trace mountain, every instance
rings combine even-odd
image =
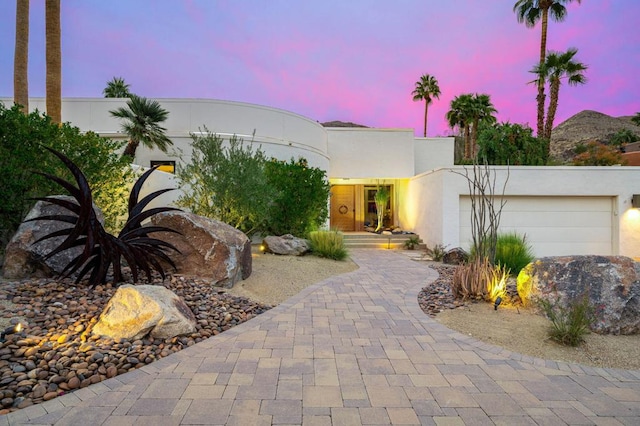
[[[574,149],[578,144],[592,141],[605,142],[609,140],[611,136],[621,130],[628,129],[632,131],[640,136],[640,127],[631,121],[632,116],[613,117],[599,112],[588,110],[584,110],[561,123],[553,129],[551,137],[550,148],[551,156],[561,161],[567,161],[574,157]]]

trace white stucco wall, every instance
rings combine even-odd
[[[454,155],[455,139],[452,137],[444,137],[440,138],[414,138],[414,162],[415,175],[440,168],[451,167],[454,165]]]
[[[414,138],[412,129],[382,129],[360,128],[327,128],[330,163],[329,176],[333,178],[378,178],[382,179],[407,178],[414,175]]]
[[[497,166],[492,168],[496,173],[496,194],[500,194],[508,174],[505,196],[604,196],[613,198],[614,241],[616,254],[634,257],[640,256],[640,211],[631,208],[631,198],[634,193],[640,193],[640,167],[509,167]],[[442,243],[452,247],[460,246],[460,196],[470,194],[466,179],[452,171],[464,172],[465,168],[460,166],[447,169],[441,169],[419,175],[410,180],[408,192],[411,199],[419,200],[420,206],[415,211],[415,221],[414,230],[430,245]],[[548,254],[538,250],[535,255],[543,256]]]

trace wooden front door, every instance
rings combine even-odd
[[[331,228],[346,232],[350,232],[355,231],[355,186],[351,185],[334,185],[331,189],[331,201],[330,222]]]

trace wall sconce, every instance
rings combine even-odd
[[[640,208],[640,194],[634,194],[632,197],[632,207],[635,208]]]
[[[0,343],[2,343],[6,341],[6,335],[19,333],[21,331],[23,327],[21,323],[19,323],[15,325],[7,328],[3,331],[0,334]]]

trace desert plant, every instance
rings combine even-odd
[[[618,164],[624,164],[624,161],[619,150],[612,146],[608,146],[595,141],[592,141],[585,144],[586,150],[575,156],[572,163],[577,166],[610,166]]]
[[[414,250],[420,243],[420,239],[416,236],[410,236],[404,243],[404,247],[408,249],[409,250]]]
[[[593,320],[593,309],[590,304],[588,296],[584,295],[581,299],[571,302],[566,307],[560,304],[558,300],[553,303],[544,299],[539,299],[538,301],[543,310],[552,323],[549,332],[549,336],[555,341],[564,345],[576,346],[584,341],[584,336],[590,332],[589,327]]]
[[[507,294],[507,283],[509,276],[509,270],[502,266],[494,266],[491,270],[489,276],[489,280],[487,284],[487,291],[486,300],[491,302],[495,302],[499,298],[505,301]]]
[[[510,275],[517,276],[521,270],[534,259],[533,250],[531,246],[526,240],[526,236],[521,236],[514,232],[498,234],[496,246],[495,265],[505,267]]]
[[[278,235],[291,234],[302,237],[307,235],[311,231],[316,230],[326,222],[328,215],[328,201],[330,188],[325,171],[319,168],[309,166],[306,159],[300,158],[296,161],[292,159],[288,162],[272,159],[265,164],[265,173],[267,182],[276,192],[267,212],[262,231],[270,235]]]
[[[387,204],[390,198],[390,193],[386,186],[378,186],[378,187],[374,196],[375,205],[376,205],[377,218],[378,222],[376,227],[375,232],[377,232],[381,230],[383,226],[384,216],[385,211],[387,207]]]
[[[426,250],[427,255],[431,257],[432,260],[437,261],[442,261],[446,253],[446,250],[447,246],[440,243],[438,244],[437,244],[432,248],[427,247]]]
[[[141,226],[142,222],[159,213],[178,209],[167,207],[152,208],[145,211],[146,207],[153,199],[173,189],[158,190],[138,200],[141,188],[148,177],[155,169],[151,169],[144,173],[132,188],[128,205],[129,217],[118,237],[108,234],[97,219],[93,206],[91,189],[85,177],[78,167],[64,155],[50,148],[45,148],[59,158],[74,176],[77,186],[56,176],[46,173],[34,172],[51,180],[68,191],[75,201],[70,201],[53,197],[39,197],[35,199],[55,204],[67,210],[73,214],[48,215],[30,219],[30,221],[52,220],[71,224],[71,227],[50,233],[37,240],[34,244],[54,237],[66,237],[61,244],[45,256],[46,259],[66,250],[76,247],[81,247],[83,252],[70,261],[61,273],[62,277],[68,277],[78,272],[75,282],[79,283],[87,273],[91,272],[88,284],[93,287],[106,282],[109,269],[113,265],[113,279],[116,284],[122,281],[122,259],[130,267],[134,282],[138,281],[139,270],[145,272],[148,282],[152,279],[151,270],[155,269],[165,278],[164,269],[161,262],[165,262],[175,268],[174,263],[167,254],[168,250],[178,251],[174,246],[164,241],[152,237],[148,234],[159,232],[177,232],[162,226]]]
[[[467,299],[485,299],[487,295],[488,285],[492,277],[492,265],[488,262],[487,258],[478,256],[472,261],[457,268],[454,273],[451,286],[452,293],[455,298],[466,300]]]
[[[309,233],[309,238],[311,245],[311,252],[315,255],[336,260],[343,260],[349,255],[344,245],[343,236],[341,232],[334,230],[319,230],[317,231],[313,231]]]

